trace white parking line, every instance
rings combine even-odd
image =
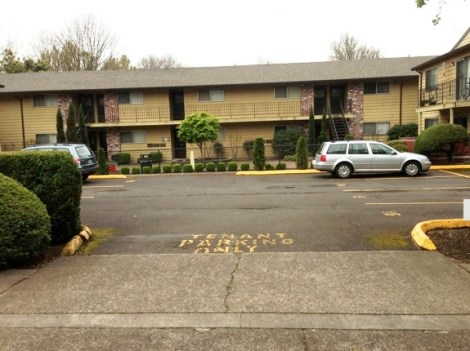
[[[463,205],[463,201],[459,201],[461,202],[388,202],[390,203],[384,202],[370,202],[364,204],[366,205],[441,205],[446,204],[450,205],[455,204]]]

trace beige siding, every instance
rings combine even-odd
[[[458,43],[457,48],[459,48],[464,46],[470,44],[470,31],[468,31],[466,36]]]

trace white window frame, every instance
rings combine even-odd
[[[438,67],[434,67],[426,71],[425,74],[426,81],[425,79],[425,86],[426,90],[431,90],[435,89],[438,84]]]
[[[363,129],[364,135],[386,135],[388,132],[390,128],[390,122],[366,122],[368,123],[363,123]],[[374,128],[373,132],[368,130]]]
[[[389,94],[391,90],[391,86],[390,81],[376,81],[374,82],[367,82],[363,84],[365,85],[369,85],[369,87],[367,90],[364,86],[364,94],[368,95],[381,94]],[[368,90],[374,85],[375,85],[375,89],[371,90]]]
[[[431,118],[425,118],[424,121],[424,128],[426,129],[436,124],[438,124],[438,117],[435,117]]]
[[[297,99],[301,97],[301,87],[299,86],[280,86],[274,88],[274,98],[277,99]]]
[[[199,89],[198,92],[198,100],[199,102],[203,102],[224,101],[224,90],[222,89]]]
[[[139,105],[144,104],[143,92],[139,91],[132,91],[130,92],[122,92],[118,93],[118,104],[124,104]],[[121,102],[120,96],[125,96],[126,94],[128,98],[124,101],[124,99],[123,98]]]
[[[45,94],[41,95],[33,95],[33,106],[36,107],[57,107],[58,105],[58,95],[56,94]]]
[[[121,131],[120,136],[122,145],[123,144],[146,144],[146,131],[144,130],[133,130],[129,131]]]

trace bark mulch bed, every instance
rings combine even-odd
[[[430,230],[426,234],[434,243],[436,246],[438,251],[446,256],[450,257],[461,262],[470,263],[470,227],[465,227],[461,228],[457,228],[445,229],[441,228]]]

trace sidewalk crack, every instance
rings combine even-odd
[[[236,272],[239,270],[241,258],[241,254],[235,254],[235,255],[237,259],[234,269],[232,271],[230,276],[230,280],[227,285],[226,290],[226,294],[224,300],[224,312],[227,313],[230,311],[229,306],[228,300],[232,292],[234,279]]]

